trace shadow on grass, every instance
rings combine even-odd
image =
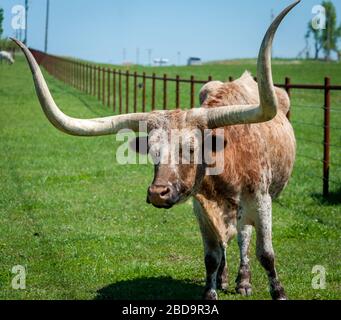
[[[341,186],[339,189],[333,192],[330,192],[329,196],[325,198],[322,194],[317,194],[315,193],[311,195],[313,199],[322,205],[337,205],[341,204]]]
[[[198,284],[189,281],[181,280],[175,280],[169,277],[162,277],[158,278],[144,278],[119,282],[112,284],[97,291],[97,295],[94,300],[193,300],[197,300],[201,299],[204,287]]]
[[[72,96],[80,101],[85,107],[87,109],[96,116],[99,117],[103,117],[103,110],[108,107],[102,105],[99,101],[92,96],[83,92],[79,91],[75,88],[67,85],[55,78],[54,79],[54,86],[58,88],[58,90],[59,90]],[[88,102],[89,99],[92,102]],[[112,115],[116,115],[113,112]],[[106,110],[110,110],[109,108]]]
[[[99,106],[102,108],[94,108],[94,103],[88,103],[85,98],[87,97],[80,95],[75,94],[77,93],[70,93],[76,98],[80,100],[88,110],[94,114],[99,117],[103,117],[104,116],[102,110],[103,112],[104,108],[103,106]],[[98,103],[100,102],[96,101],[97,104],[100,104]],[[111,115],[115,115],[114,113]]]

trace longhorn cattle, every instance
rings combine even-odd
[[[15,62],[11,53],[6,51],[0,51],[0,58],[1,64],[3,60],[5,60],[9,63],[7,64],[13,64]]]
[[[194,201],[194,210],[198,220],[203,238],[207,275],[204,299],[214,300],[218,298],[217,289],[227,289],[228,277],[226,267],[226,247],[237,233],[241,259],[236,285],[237,292],[247,296],[251,294],[251,276],[249,262],[249,248],[253,226],[255,228],[257,239],[256,254],[259,261],[266,271],[269,280],[270,292],[273,299],[286,299],[286,295],[277,275],[272,240],[272,202],[281,192],[287,184],[292,172],[295,158],[296,143],[292,127],[286,116],[290,107],[289,98],[285,91],[274,87],[272,78],[271,61],[272,42],[277,29],[284,18],[300,1],[296,1],[282,12],[274,21],[267,31],[259,53],[257,76],[257,84],[248,72],[233,83],[211,82],[204,86],[200,92],[201,108],[185,111],[179,110],[121,115],[104,118],[86,120],[72,118],[62,113],[54,101],[38,65],[29,50],[20,42],[13,39],[21,48],[25,54],[32,72],[37,94],[42,108],[50,122],[58,129],[65,133],[76,136],[96,136],[116,134],[122,129],[130,129],[138,133],[141,122],[146,122],[148,133],[148,148],[150,152],[165,159],[172,159],[175,148],[181,151],[184,143],[190,150],[190,163],[155,162],[155,174],[153,182],[148,190],[147,201],[159,208],[170,208],[193,197]],[[217,131],[222,129],[224,142],[221,149],[213,149],[211,154],[222,155],[223,163],[223,171],[216,175],[207,175],[208,163],[197,161],[203,149],[203,136],[191,134],[195,131],[213,130],[213,138],[218,139]],[[175,142],[171,140],[170,145],[161,140],[162,132],[166,132],[168,136],[175,129],[178,133],[178,137],[183,143],[174,147]]]

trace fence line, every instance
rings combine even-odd
[[[52,75],[65,83],[97,98],[101,103],[119,114],[133,112],[137,112],[139,108],[139,98],[141,99],[140,106],[143,112],[152,111],[156,110],[157,101],[156,96],[158,91],[162,93],[162,109],[165,110],[169,109],[169,96],[170,84],[173,84],[175,92],[175,99],[174,103],[175,108],[181,108],[181,94],[183,85],[189,85],[189,102],[190,108],[195,108],[196,100],[195,95],[196,85],[202,85],[213,80],[212,76],[208,76],[207,80],[197,80],[193,74],[189,79],[183,79],[178,75],[175,77],[168,77],[166,73],[162,76],[158,76],[154,73],[148,76],[145,72],[141,74],[113,69],[50,55],[44,53],[36,50],[30,49],[36,60],[41,65]],[[341,91],[341,85],[331,85],[331,78],[324,78],[324,84],[293,84],[290,78],[286,77],[284,83],[274,84],[278,87],[285,89],[289,96],[292,97],[292,91],[296,89],[315,90],[323,91],[324,97],[324,103],[323,107],[317,107],[324,112],[324,120],[323,131],[324,135],[323,144],[323,194],[326,198],[329,194],[331,155],[331,113],[334,109],[331,108],[331,91]],[[295,121],[293,123],[321,128],[320,125]],[[147,82],[151,85],[150,96],[147,92]],[[162,84],[162,90],[157,91],[157,83]],[[147,100],[148,96],[150,100],[150,109],[147,110]],[[142,90],[140,97],[138,93],[138,89]],[[233,77],[229,77],[229,81],[234,81]],[[131,93],[131,81],[133,84],[133,89]],[[290,112],[287,118],[291,118]],[[130,107],[132,100],[132,110]]]

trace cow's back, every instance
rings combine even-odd
[[[277,197],[287,184],[293,169],[296,151],[296,144],[293,129],[286,116],[290,109],[290,99],[284,90],[276,88],[279,105],[279,112],[273,120],[265,123],[231,126],[225,128],[225,136],[227,143],[224,153],[224,172],[219,176],[207,177],[204,185],[208,186],[216,192],[223,193],[225,197],[233,197],[243,192],[269,191],[272,197]],[[205,86],[201,92],[200,96],[203,106],[209,108],[230,105],[259,104],[258,86],[249,73],[245,73],[240,79],[230,83],[213,82]]]

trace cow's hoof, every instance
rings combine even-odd
[[[252,286],[249,284],[241,284],[236,287],[236,292],[241,295],[247,297],[252,295]]]
[[[223,283],[222,283],[218,285],[218,289],[224,292],[227,292],[228,290],[228,284],[229,283],[225,282]]]
[[[277,301],[284,300],[282,301],[288,300],[288,299],[284,291],[285,290],[280,290],[282,291],[271,291],[271,295],[273,300],[279,300]]]
[[[217,292],[213,289],[209,289],[205,291],[204,296],[204,300],[210,301],[214,301],[218,300],[218,296]]]
[[[287,295],[286,297],[285,291],[281,284],[280,283],[276,283],[272,285],[270,289],[270,293],[273,300],[288,300]]]

